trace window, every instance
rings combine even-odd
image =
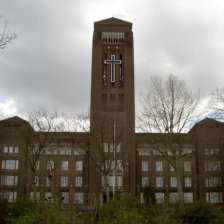
[[[18,176],[1,176],[1,184],[4,185],[17,185],[18,183]]]
[[[212,203],[222,203],[222,192],[206,192],[206,201]]]
[[[47,169],[50,170],[54,169],[54,161],[47,161]]]
[[[192,185],[192,181],[191,177],[185,177],[185,187],[191,187]]]
[[[18,153],[18,147],[17,146],[15,147],[11,146],[7,147],[9,146],[4,146],[3,150],[5,154],[6,153]]]
[[[74,203],[81,204],[83,204],[83,200],[84,202],[83,197],[83,193],[74,193]]]
[[[170,164],[170,171],[174,171],[174,167]]]
[[[45,192],[45,200],[51,203],[53,203],[53,199],[52,194],[51,192]]]
[[[145,187],[149,185],[149,178],[147,177],[142,177],[142,187]]]
[[[184,164],[184,171],[191,171],[191,162],[189,161],[185,161]]]
[[[123,185],[123,177],[121,176],[117,176],[117,187],[122,187]]]
[[[18,147],[14,147],[14,153],[18,153]]]
[[[163,171],[163,164],[160,160],[159,162],[156,162],[156,171]]]
[[[140,196],[140,203],[142,203],[143,205],[144,201],[144,195],[141,191]]]
[[[123,143],[118,143],[117,146],[117,152],[121,152],[122,144]]]
[[[62,192],[62,199],[64,204],[68,204],[69,202],[69,193],[67,192]]]
[[[37,186],[39,186],[39,176],[35,176],[34,179],[36,187]]]
[[[64,186],[62,187],[67,186],[68,186],[68,177],[66,176],[61,176],[61,186]]]
[[[177,187],[177,181],[176,177],[170,177],[170,186],[173,187]]]
[[[76,170],[78,171],[82,171],[83,169],[83,161],[76,161]]]
[[[222,178],[220,177],[209,177],[205,178],[205,186],[208,187],[221,187],[222,185]]]
[[[155,196],[157,204],[163,204],[165,200],[164,199],[164,193],[155,193]]]
[[[221,162],[219,161],[206,161],[205,164],[205,171],[220,171],[221,167]]]
[[[76,177],[76,185],[75,183],[76,187],[81,187],[82,185],[82,177]]]
[[[81,148],[76,148],[74,151],[74,155],[85,155],[86,154],[86,150]]]
[[[11,145],[9,148],[9,153],[13,153],[13,147]]]
[[[51,186],[51,179],[50,181],[49,177],[46,177],[46,186]]]
[[[17,171],[19,162],[18,160],[2,160],[2,169],[10,169],[15,170],[16,169]]]
[[[62,161],[61,168],[63,170],[68,170],[68,161]]]
[[[187,192],[189,193],[184,193],[184,202],[187,203],[193,203],[193,193],[191,192]]]
[[[36,192],[36,201],[39,202],[40,202],[40,192]],[[33,203],[34,199],[34,192],[30,192],[30,199]]]
[[[17,192],[7,191],[3,193],[3,198],[4,198],[9,202],[15,202],[17,198]]]
[[[146,161],[142,162],[142,171],[148,171],[148,162],[144,162]]]
[[[156,177],[156,187],[163,187],[163,177]]]
[[[169,199],[171,204],[175,204],[179,202],[179,194],[175,192],[169,194]]]
[[[108,143],[103,143],[104,152],[108,152]]]

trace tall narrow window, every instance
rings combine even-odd
[[[106,59],[106,54],[103,55],[103,59],[102,74],[102,82],[103,86],[106,86],[106,79],[107,75],[106,77],[107,73],[107,65],[104,63]]]
[[[120,59],[121,61],[119,74],[120,74],[119,80],[120,78],[120,86],[123,86],[124,78],[124,68],[123,64],[124,66],[122,54],[120,54]]]

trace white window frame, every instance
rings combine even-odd
[[[62,161],[61,166],[61,170],[66,171],[69,169],[69,161]]]
[[[185,177],[185,187],[192,187],[192,178],[190,177]]]
[[[78,171],[82,171],[83,169],[83,161],[76,161],[76,170]]]
[[[149,185],[149,178],[147,177],[142,177],[142,187],[145,187]]]
[[[170,177],[170,186],[173,187],[177,187],[177,178],[175,177]]]
[[[83,204],[84,200],[84,194],[80,192],[76,192],[75,194],[74,192],[74,203],[77,204]]]
[[[75,186],[78,187],[82,187],[83,183],[81,182],[83,182],[83,178],[80,176],[79,176],[75,178]]]
[[[68,176],[61,176],[61,187],[67,187],[68,185]]]
[[[156,164],[156,171],[159,172],[157,171],[162,172],[163,170],[163,162],[161,161],[157,161]]]
[[[142,170],[143,172],[147,172],[148,170],[148,162],[146,161],[142,161]]]
[[[184,161],[184,171],[186,172],[190,172],[191,170],[191,161]]]
[[[156,187],[163,187],[163,177],[156,177]]]

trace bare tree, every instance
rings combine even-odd
[[[224,88],[220,89],[217,89],[211,92],[210,96],[211,96],[209,103],[209,109],[212,110],[212,115],[215,119],[222,120],[224,119]]]
[[[102,186],[105,191],[106,195],[106,201],[110,201],[110,195],[109,195],[111,184],[110,179],[112,179],[113,185],[113,195],[115,194],[116,188],[116,174],[123,172],[122,155],[122,143],[121,145],[122,137],[122,133],[116,133],[115,128],[116,130],[114,119],[106,116],[102,117],[100,124],[96,119],[93,114],[91,119],[92,125],[90,129],[90,113],[83,113],[72,119],[67,119],[70,126],[70,128],[68,124],[69,130],[78,130],[84,132],[89,133],[89,137],[92,144],[92,149],[95,148],[92,152],[88,145],[85,146],[81,143],[80,147],[83,148],[102,176],[102,182],[103,186]],[[111,126],[108,130],[108,118],[110,121]],[[94,122],[98,125],[93,125]]]
[[[2,27],[0,27],[0,47],[1,51],[3,49],[10,43],[19,36],[18,35],[18,34],[14,32],[10,32],[10,30],[8,28],[8,23],[4,18],[3,16],[0,16],[0,23],[2,19]]]
[[[27,145],[28,145],[27,158],[27,165],[30,169],[32,174],[33,183],[32,184],[34,199],[35,204],[37,200],[36,196],[37,190],[37,186],[36,188],[37,182],[36,177],[38,176],[39,168],[39,162],[43,154],[47,149],[51,149],[53,143],[55,138],[55,132],[57,132],[62,131],[64,127],[61,122],[58,121],[58,115],[55,111],[55,113],[49,113],[46,109],[42,108],[40,109],[35,111],[29,114],[29,122],[31,126],[33,131],[28,135],[25,136]],[[51,167],[51,169],[49,169],[48,176],[49,180],[51,181],[54,179],[55,167]],[[51,191],[54,192],[54,190]]]
[[[188,90],[184,82],[174,75],[170,74],[166,80],[155,76],[151,77],[151,81],[150,92],[142,98],[142,109],[139,114],[138,119],[138,127],[145,132],[153,132],[165,134],[166,138],[163,148],[156,137],[154,138],[151,134],[150,142],[155,150],[157,150],[162,157],[173,167],[176,175],[177,183],[177,188],[179,195],[179,206],[182,208],[184,204],[183,193],[183,189],[181,181],[181,173],[179,165],[179,160],[185,156],[189,156],[189,152],[183,148],[183,138],[181,133],[186,132],[188,128],[188,125],[195,121],[198,117],[199,101],[199,93],[193,93]]]

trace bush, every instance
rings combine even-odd
[[[221,210],[221,208],[214,207],[212,204],[204,202],[198,201],[191,204],[187,205],[179,215],[179,220],[181,220],[183,224],[223,224],[224,222],[224,215]]]

